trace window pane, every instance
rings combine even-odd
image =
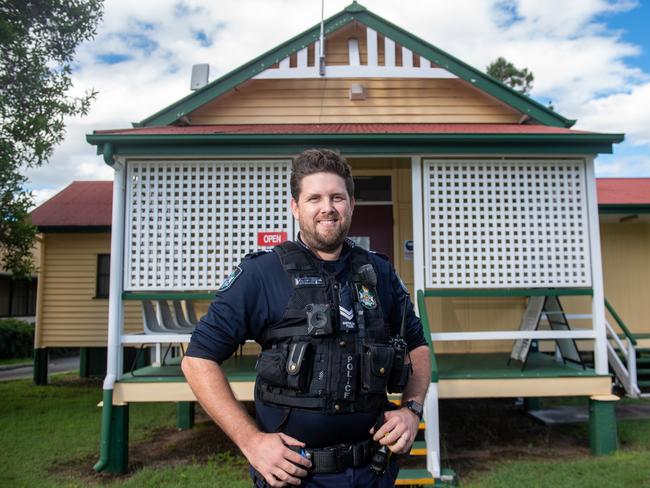
[[[10,280],[8,276],[0,276],[0,316],[9,316],[10,292]]]
[[[98,255],[96,293],[96,297],[101,298],[108,298],[109,293],[110,271],[110,254],[102,254]]]

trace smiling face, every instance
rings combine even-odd
[[[350,226],[355,200],[348,195],[344,179],[336,174],[327,172],[317,172],[304,177],[301,181],[298,201],[292,198],[291,206],[294,217],[298,220],[300,228],[300,234],[304,243],[322,259],[328,260],[337,259],[339,255]]]

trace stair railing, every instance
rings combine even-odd
[[[641,393],[637,383],[636,347],[637,343],[636,339],[609,302],[605,298],[605,306],[622,332],[625,339],[625,343],[620,339],[619,335],[608,320],[605,321],[608,339],[607,344],[608,361],[617,378],[624,388],[628,396],[638,398]]]
[[[425,338],[429,346],[431,355],[431,380],[425,401],[424,410],[425,432],[425,440],[427,451],[427,469],[434,479],[440,479],[441,475],[440,456],[439,406],[439,400],[438,387],[439,375],[436,358],[432,341],[428,317],[425,302],[424,290],[417,290],[417,300],[418,310]]]

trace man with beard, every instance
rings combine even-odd
[[[248,255],[221,285],[207,315],[200,320],[182,364],[187,381],[206,412],[238,446],[251,464],[251,474],[256,486],[393,486],[398,471],[392,457],[385,470],[377,469],[377,452],[382,446],[397,454],[408,452],[416,436],[430,377],[430,353],[407,291],[386,257],[358,248],[347,236],[354,208],[354,185],[349,164],[336,151],[311,149],[304,152],[294,159],[291,177],[291,209],[300,226],[299,239]],[[256,422],[236,399],[219,365],[248,339],[254,339],[263,347],[256,366],[258,375],[255,390]],[[397,377],[402,377],[402,408],[389,410],[386,393]],[[398,364],[395,338],[404,328],[407,367]]]

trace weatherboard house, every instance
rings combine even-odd
[[[161,356],[165,345],[188,343],[188,331],[159,326],[174,301],[187,313],[193,300],[207,299],[247,252],[298,234],[288,207],[290,159],[307,147],[337,148],[351,163],[358,183],[357,206],[351,234],[362,244],[388,255],[414,295],[433,350],[433,378],[426,404],[424,437],[412,453],[424,455],[427,472],[403,471],[401,484],[443,482],[438,433],[438,399],[448,398],[580,396],[590,399],[592,451],[597,454],[611,452],[617,444],[608,356],[616,356],[622,378],[630,365],[625,332],[611,329],[606,320],[594,160],[599,153],[608,153],[624,136],[571,130],[573,122],[354,3],[338,14],[225,75],[130,128],[96,131],[86,137],[115,171],[112,206],[107,375],[104,384],[101,454],[95,469],[119,472],[126,470],[128,403],[144,401],[175,401],[190,412],[195,399],[175,363]],[[223,363],[237,397],[252,399],[254,357],[243,355]],[[151,366],[125,374],[119,366],[124,346],[147,345],[158,351]],[[133,301],[143,306],[144,330],[135,334],[124,328],[125,310]],[[609,349],[619,346],[623,360]]]

